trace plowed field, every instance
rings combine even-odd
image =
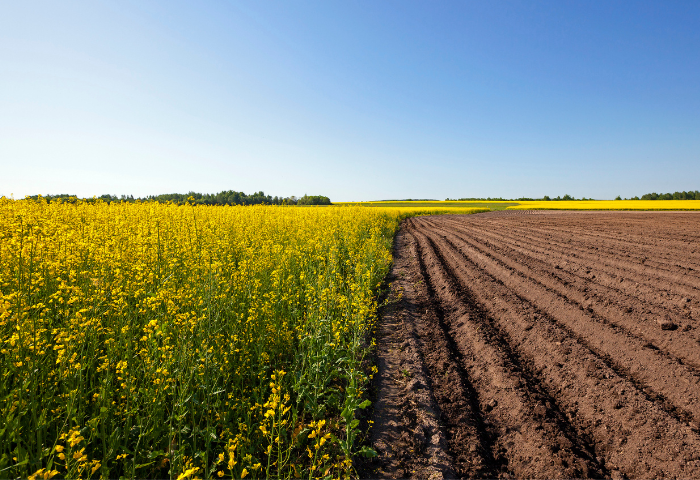
[[[700,213],[608,212],[501,212],[475,215],[412,218],[406,221],[395,239],[391,297],[381,317],[372,444],[380,456],[368,467],[367,475],[388,478],[465,478],[660,477],[700,478]]]

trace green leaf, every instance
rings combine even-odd
[[[373,458],[377,456],[377,452],[371,448],[366,446],[363,446],[358,453],[358,454],[363,456],[367,458]]]
[[[0,470],[0,472],[8,470],[12,468],[22,466],[28,463],[28,459],[25,459],[25,460]]]
[[[364,409],[369,406],[371,405],[371,401],[367,400],[364,400],[359,406],[360,409]]]
[[[165,455],[165,452],[160,450],[158,450],[149,452],[148,453],[146,456],[149,460],[153,460]]]

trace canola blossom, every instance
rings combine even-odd
[[[352,458],[358,453],[359,411],[368,405],[366,388],[373,370],[366,364],[376,312],[376,294],[391,261],[391,241],[401,218],[422,212],[354,207],[216,207],[146,203],[68,203],[9,199],[0,198],[0,418],[0,471],[5,477],[52,478],[295,478],[346,477],[352,474]]]
[[[507,206],[508,210],[534,210],[538,209],[557,210],[700,210],[700,200],[577,200],[575,201],[518,201],[519,205],[515,206]]]
[[[477,208],[481,211],[490,209],[501,210],[505,209],[510,210],[633,210],[668,211],[677,210],[681,211],[700,210],[700,200],[560,200],[489,200],[459,201],[455,200],[441,201],[429,201],[388,201],[366,202],[352,204],[365,207],[398,209],[414,215],[419,210],[424,214],[448,214],[471,213]]]

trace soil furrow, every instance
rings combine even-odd
[[[488,430],[487,423],[479,406],[479,397],[464,366],[464,361],[450,334],[445,321],[445,313],[437,300],[433,284],[425,268],[420,247],[413,234],[409,230],[411,251],[417,260],[421,277],[417,287],[424,295],[426,308],[422,323],[422,336],[425,354],[430,366],[431,379],[435,387],[435,395],[442,411],[443,420],[448,432],[448,441],[452,455],[457,460],[456,473],[466,477],[495,477],[498,473],[508,472],[508,468],[504,459],[496,458],[492,432]]]
[[[634,377],[636,383],[644,385],[658,397],[663,397],[673,404],[675,411],[688,412],[696,422],[700,420],[700,378],[688,366],[680,364],[658,350],[647,348],[644,341],[620,331],[613,326],[600,321],[593,312],[583,309],[562,295],[548,288],[525,267],[520,266],[508,259],[499,255],[480,251],[465,243],[453,234],[449,234],[452,243],[466,259],[478,265],[495,278],[501,281],[531,303],[538,306],[549,315],[597,350],[617,360],[617,368],[627,372]]]
[[[689,411],[676,406],[661,394],[655,391],[627,369],[615,361],[608,353],[604,352],[597,348],[577,333],[545,311],[539,309],[536,305],[520,295],[516,290],[512,293],[517,297],[520,302],[530,303],[537,311],[538,318],[545,319],[560,329],[596,356],[602,360],[604,364],[622,378],[629,381],[641,393],[650,401],[658,404],[659,407],[675,419],[682,423],[692,427],[697,431],[698,422],[693,421],[693,414]],[[447,243],[456,253],[462,254],[461,249],[448,240]],[[489,274],[495,281],[507,287],[501,280]],[[472,263],[475,268],[479,268],[476,264]],[[471,260],[466,260],[471,263]]]
[[[605,264],[622,270],[625,277],[629,277],[636,282],[643,282],[648,281],[649,277],[655,277],[656,281],[666,285],[672,286],[681,293],[692,297],[700,300],[700,288],[697,277],[689,277],[687,270],[681,270],[674,272],[663,271],[645,265],[645,256],[635,252],[633,257],[631,253],[624,253],[624,249],[618,252],[602,252],[598,249],[592,254],[589,248],[579,246],[571,239],[549,237],[543,240],[548,247],[566,256],[576,257],[577,256],[593,265],[603,260]],[[504,227],[501,232],[508,231]]]
[[[576,234],[572,235],[569,231],[563,230],[557,222],[546,223],[540,220],[544,215],[530,217],[528,222],[519,221],[515,225],[512,218],[500,219],[496,222],[488,222],[487,224],[501,230],[512,229],[513,233],[526,236],[533,236],[561,242],[570,245],[583,246],[594,249],[599,253],[614,256],[633,251],[637,256],[628,255],[630,260],[648,260],[657,261],[672,269],[677,269],[681,273],[690,272],[696,274],[700,272],[691,266],[700,264],[700,249],[695,254],[692,248],[693,242],[686,242],[684,248],[679,250],[670,246],[668,241],[660,242],[651,250],[640,247],[633,238],[621,239],[615,247],[607,245],[604,237],[584,233],[586,232],[576,230]],[[690,263],[691,268],[681,265]],[[683,257],[679,257],[680,251],[684,252]],[[614,224],[610,224],[608,228],[614,228]]]
[[[609,232],[616,227],[614,220],[601,225],[607,232],[595,231],[595,226],[588,222],[586,230],[577,231],[576,240],[585,243],[596,245],[606,244],[614,247],[607,247],[614,252],[624,250],[632,243],[637,251],[649,254],[649,259],[664,256],[678,260],[678,255],[682,251],[685,255],[684,262],[690,261],[700,268],[700,250],[688,250],[688,246],[693,244],[697,245],[700,239],[696,237],[680,242],[670,237],[665,229],[660,236],[655,238],[650,242],[646,240],[652,232],[645,230],[641,233],[632,235],[628,233],[623,236]],[[540,231],[553,235],[564,236],[568,233],[562,231],[556,223],[543,224],[538,222]],[[694,218],[695,222],[688,222],[685,226],[692,228],[693,223],[698,222],[700,218]],[[650,222],[644,222],[648,228]],[[650,215],[659,215],[657,212]],[[625,228],[628,232],[629,226]],[[699,215],[695,213],[689,215]],[[667,216],[669,214],[660,214]],[[672,261],[669,265],[673,265]]]
[[[451,278],[449,270],[445,269],[431,241],[418,232],[419,259],[422,263],[437,300],[447,313],[446,320],[477,388],[481,404],[487,418],[495,427],[497,454],[507,458],[509,468],[517,478],[540,478],[589,476],[600,477],[604,470],[596,461],[589,445],[579,437],[564,415],[560,413],[554,400],[547,395],[519,357],[512,350],[506,338],[492,327],[492,323],[474,303],[469,304],[464,301],[466,293]],[[550,416],[543,415],[546,410]]]
[[[503,283],[488,275],[484,271],[455,251],[440,236],[433,236],[462,285],[478,285],[479,289],[474,290],[475,297],[490,311],[500,326],[513,340],[518,349],[525,351],[557,400],[564,407],[572,421],[578,420],[578,430],[588,433],[595,443],[596,452],[603,458],[610,469],[618,468],[627,475],[647,476],[665,472],[693,476],[690,472],[700,473],[696,450],[700,443],[698,436],[651,402],[626,379],[622,378],[593,353],[547,318],[543,311],[530,307],[524,299],[518,297]]]
[[[576,279],[586,283],[585,292],[591,287],[602,293],[606,303],[616,302],[628,313],[636,313],[640,315],[659,315],[670,314],[680,320],[692,317],[689,309],[693,306],[692,299],[676,292],[669,291],[662,283],[641,284],[631,282],[620,275],[619,271],[598,263],[594,271],[588,262],[569,255],[557,254],[539,244],[523,242],[519,243],[508,236],[498,236],[487,231],[471,228],[462,228],[455,226],[455,230],[465,233],[474,239],[480,238],[492,248],[499,250],[505,247],[538,261],[545,268],[550,269],[550,275],[558,278],[565,285]],[[571,275],[571,279],[562,278],[566,275]]]
[[[442,478],[525,477],[700,478],[700,260],[700,214],[672,213],[506,211],[464,216],[420,217],[405,221],[395,240],[391,304],[380,312],[373,443],[380,455],[358,470],[368,478]]]
[[[361,462],[359,470],[364,478],[422,478],[437,479],[454,477],[453,460],[447,452],[447,439],[440,420],[440,412],[434,398],[416,328],[422,316],[423,308],[410,282],[398,281],[410,272],[410,259],[396,245],[400,244],[403,234],[399,233],[395,240],[395,260],[388,278],[391,288],[387,302],[380,312],[377,339],[380,346],[377,350],[376,361],[378,368],[374,383],[376,397],[373,414],[375,427],[372,431],[371,445],[379,455],[375,460]]]
[[[628,278],[632,280],[646,282],[655,271],[643,262],[644,256],[635,250],[632,244],[624,250],[617,250],[609,253],[601,252],[601,244],[583,244],[579,242],[574,242],[542,232],[537,224],[524,228],[512,225],[500,225],[496,231],[492,225],[485,225],[481,222],[466,225],[449,221],[450,225],[465,227],[479,235],[492,235],[496,232],[511,242],[521,246],[546,247],[545,252],[551,255],[559,254],[563,260],[581,263],[585,270],[590,270],[593,265],[597,270],[604,266],[618,273],[620,269],[628,271],[633,275],[639,275],[639,278]],[[679,293],[695,295],[700,294],[698,287],[698,278],[694,277],[686,268],[680,268],[672,274],[674,279],[688,280],[689,290]],[[666,282],[660,282],[664,287],[675,286],[676,281],[671,286]],[[624,285],[630,285],[630,281]]]
[[[540,261],[543,265],[555,268],[554,276],[560,277],[564,274],[569,274],[600,288],[608,288],[614,292],[614,296],[605,295],[605,300],[621,303],[628,313],[635,313],[641,316],[671,314],[681,321],[686,318],[692,319],[691,307],[697,302],[679,292],[671,291],[665,283],[657,282],[638,284],[620,275],[620,271],[599,262],[595,264],[595,270],[591,268],[591,263],[565,253],[555,253],[541,242],[526,240],[522,243],[518,243],[511,234],[499,236],[492,232],[469,225],[458,225],[450,222],[450,226],[469,235],[473,239],[481,238],[485,241],[489,239],[489,245],[495,248],[500,248],[501,244]],[[627,304],[622,303],[619,297],[627,297]],[[659,309],[666,311],[662,314]],[[648,282],[648,278],[641,280]],[[566,281],[562,278],[562,283]]]
[[[496,245],[487,240],[478,240],[469,235],[465,230],[454,228],[455,235],[482,253],[492,257],[527,277],[536,277],[538,283],[580,309],[588,311],[592,316],[630,336],[635,337],[647,347],[667,354],[674,361],[685,364],[697,378],[700,365],[700,349],[695,335],[686,333],[691,329],[691,319],[650,305],[633,318],[632,314],[637,308],[638,299],[623,297],[624,302],[617,298],[620,294],[615,290],[595,283],[583,277],[558,270],[545,262],[521,252],[520,248],[507,245]],[[662,329],[663,322],[671,322],[675,328],[671,330]]]
[[[504,233],[508,231],[508,235],[516,239],[520,238],[530,242],[548,245],[560,252],[598,257],[611,261],[633,272],[642,274],[655,271],[665,278],[690,278],[690,285],[696,285],[692,282],[700,277],[700,270],[680,263],[688,262],[685,258],[681,261],[676,259],[674,267],[668,271],[650,267],[648,264],[649,256],[637,250],[633,244],[628,244],[625,248],[615,249],[606,248],[602,242],[589,244],[582,242],[578,237],[564,234],[555,235],[549,234],[538,225],[528,225],[528,229],[521,226],[508,225],[503,221],[504,225],[498,225],[498,231]],[[657,247],[662,250],[664,246]]]

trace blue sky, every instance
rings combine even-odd
[[[143,195],[177,192],[260,191],[275,195],[323,194],[336,201],[406,198],[569,195],[604,198],[700,188],[700,2],[530,1],[435,2],[389,1],[140,2],[123,0],[110,2],[3,2],[0,6],[0,196],[69,193],[87,197],[105,193]]]

